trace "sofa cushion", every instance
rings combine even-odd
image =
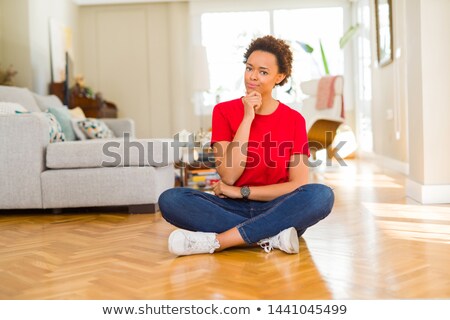
[[[57,96],[53,95],[48,95],[46,96],[33,93],[33,96],[37,104],[41,111],[45,111],[50,108],[61,108],[65,107],[61,101]]]
[[[0,102],[14,102],[19,104],[23,106],[26,110],[34,112],[40,112],[41,110],[37,104],[33,96],[32,92],[25,88],[14,87],[6,86],[0,86]]]
[[[47,170],[41,173],[43,208],[49,208],[87,207],[96,206],[118,206],[157,203],[161,193],[174,186],[174,171],[172,167],[133,167],[111,168],[88,168],[73,170],[68,169],[54,170]]]
[[[160,167],[169,165],[174,162],[174,150],[171,139],[131,139],[117,138],[115,139],[97,139],[81,141],[70,141],[63,143],[55,144],[51,144],[47,147],[46,162],[46,166],[51,169],[78,168],[120,167],[129,166],[151,166]]]
[[[65,135],[66,141],[72,141],[76,140],[76,138],[74,130],[72,126],[71,115],[68,109],[64,107],[49,107],[47,111],[55,116],[61,126],[62,131]]]

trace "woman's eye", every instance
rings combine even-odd
[[[250,67],[246,67],[246,71],[251,71],[251,68]]]
[[[265,71],[264,71],[259,72],[263,75],[267,75],[269,74]]]

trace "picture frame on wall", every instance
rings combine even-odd
[[[389,64],[393,61],[393,38],[392,15],[392,0],[375,0],[375,19],[376,27],[377,49],[378,65],[381,67],[385,66]]]
[[[72,33],[71,29],[67,27],[58,21],[54,19],[50,18],[49,21],[50,54],[51,74],[52,82],[62,82],[66,80],[66,64],[67,60],[66,56],[67,52],[70,56],[73,56],[72,51]]]

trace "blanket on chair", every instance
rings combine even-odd
[[[324,76],[319,79],[317,91],[316,109],[320,110],[330,108],[332,108],[334,104],[335,92],[335,83],[336,79],[341,76]],[[344,118],[344,114],[343,95],[341,95],[342,101],[342,106],[341,117]]]

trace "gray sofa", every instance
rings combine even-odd
[[[118,138],[110,139],[98,139],[49,143],[49,123],[39,114],[50,104],[62,106],[55,96],[39,96],[23,88],[0,86],[0,102],[17,102],[33,113],[23,114],[0,115],[0,209],[54,209],[67,208],[113,206],[128,206],[131,212],[154,212],[158,210],[157,203],[161,193],[174,185],[174,153],[169,139],[158,139],[138,140],[134,139],[134,122],[128,119],[102,119]],[[129,134],[124,139],[124,133]]]

